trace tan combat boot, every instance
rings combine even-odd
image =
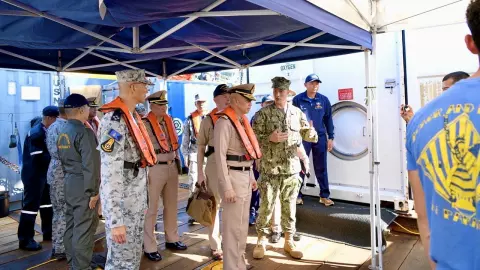
[[[255,247],[253,251],[253,258],[256,259],[263,259],[265,255],[266,251],[267,238],[264,236],[259,236],[257,241],[257,245]]]
[[[292,258],[297,259],[301,259],[303,256],[303,252],[296,247],[293,240],[293,235],[289,233],[285,233],[285,241],[284,248],[285,252],[289,254]]]

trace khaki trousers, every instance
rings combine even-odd
[[[253,173],[250,177],[251,172],[247,171],[241,171],[229,170],[229,174],[233,188],[237,197],[235,203],[229,203],[225,201],[222,193],[222,205],[223,209],[222,213],[223,243],[223,270],[246,270],[245,253],[249,223],[249,209],[252,192],[250,182],[250,178],[254,178]]]
[[[157,220],[159,197],[162,196],[163,202],[163,217],[165,236],[166,242],[171,243],[179,241],[177,222],[177,206],[179,179],[178,178],[178,171],[174,161],[168,165],[159,164],[154,166],[149,169],[148,178],[148,209],[146,215],[144,229],[144,251],[148,253],[157,252],[157,244],[154,231]]]
[[[207,190],[213,194],[216,200],[217,204],[217,208],[215,221],[213,225],[208,227],[209,231],[209,238],[210,246],[212,250],[216,250],[221,249],[220,227],[220,223],[219,210],[221,202],[221,198],[219,192],[218,186],[217,169],[217,165],[213,156],[212,155],[207,159],[207,163],[205,168],[205,172],[207,180]]]

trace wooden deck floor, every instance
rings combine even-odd
[[[254,227],[250,227],[246,253],[250,269],[286,270],[291,269],[302,270],[319,269],[323,270],[334,269],[356,269],[367,270],[370,263],[370,250],[363,249],[325,240],[317,239],[304,236],[297,244],[304,249],[305,257],[301,260],[293,260],[288,257],[283,250],[283,238],[279,244],[270,245],[264,260],[253,260],[252,253],[256,240]],[[141,264],[141,269],[169,269],[173,270],[186,269],[223,269],[210,260],[210,250],[208,242],[207,229],[200,225],[188,225],[188,216],[185,212],[186,202],[189,193],[184,189],[179,189],[178,214],[178,228],[182,241],[189,246],[186,251],[176,252],[165,250],[162,219],[159,215],[157,239],[159,243],[159,250],[163,257],[161,262],[150,262],[144,257]],[[0,219],[0,269],[34,269],[38,270],[49,269],[67,270],[66,262],[53,261],[43,264],[48,261],[51,253],[51,242],[42,242],[43,250],[35,252],[27,252],[18,249],[17,233],[19,213],[15,212],[8,217]],[[417,236],[394,232],[387,238],[388,246],[384,256],[384,270],[408,270],[413,269],[420,270],[429,269],[419,240]],[[104,254],[106,245],[104,235],[103,223],[99,224],[96,235],[95,253]],[[42,235],[37,233],[35,237],[38,241],[42,240]],[[40,231],[38,225],[36,231]]]

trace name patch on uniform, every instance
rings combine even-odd
[[[57,141],[57,145],[58,149],[69,149],[71,148],[69,136],[66,134],[65,133],[61,133]]]
[[[122,113],[122,111],[118,109],[117,110],[116,109],[112,115],[111,120],[113,121],[120,122],[121,117]]]
[[[110,129],[109,133],[108,131],[108,136],[109,136],[115,140],[115,141],[119,142],[122,138],[123,137],[120,133],[113,129]]]

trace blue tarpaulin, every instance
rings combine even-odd
[[[289,45],[282,44],[265,44],[257,43],[263,41],[296,43],[322,31],[327,33],[307,42],[318,44],[355,46],[371,48],[371,34],[303,0],[227,0],[215,6],[211,12],[265,10],[271,10],[280,14],[274,15],[199,17],[170,35],[148,49],[187,47],[182,50],[165,52],[135,53],[95,49],[95,53],[121,62],[135,60],[147,60],[130,64],[157,74],[163,74],[163,62],[165,62],[167,76],[193,64],[171,57],[195,60],[200,60],[211,55],[191,44],[203,46],[217,52],[227,47],[247,44],[254,45],[240,47],[225,51],[220,54],[242,65],[248,65]],[[106,11],[105,17],[101,19],[98,0],[51,0],[47,1],[27,0],[16,1],[10,0],[0,0],[0,14],[10,14],[0,16],[0,49],[39,61],[55,67],[59,67],[59,50],[61,54],[60,63],[64,66],[82,53],[79,49],[97,45],[101,40],[40,16],[24,16],[25,7],[59,18],[93,32],[112,39],[131,48],[132,44],[133,27],[139,27],[139,48],[188,18],[182,17],[202,10],[219,1],[211,0],[154,0],[142,1],[120,0],[104,0]],[[298,46],[263,61],[259,65],[293,61],[352,53],[359,51],[344,47],[328,48]],[[47,67],[11,56],[0,52],[0,67],[37,70],[50,70]],[[93,55],[87,55],[74,64],[69,68],[92,66],[111,63],[107,60]],[[192,73],[228,69],[225,67],[201,64],[180,73]],[[127,68],[119,65],[88,68],[88,72],[110,74],[117,70]],[[209,62],[232,65],[217,57],[212,57]],[[120,49],[105,41],[103,47]]]

